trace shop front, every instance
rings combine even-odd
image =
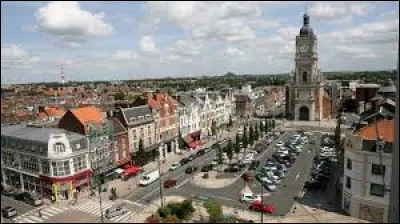
[[[66,177],[58,177],[40,176],[40,183],[42,187],[43,191],[43,196],[47,198],[51,198],[56,201],[65,200],[69,200],[73,199],[73,195],[77,192],[80,192],[85,190],[89,190],[92,173],[91,169]]]

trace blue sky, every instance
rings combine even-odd
[[[139,79],[151,77],[169,77],[211,75],[221,75],[229,71],[250,74],[268,74],[289,72],[294,69],[295,38],[302,24],[302,15],[307,7],[311,24],[318,36],[319,68],[323,71],[371,70],[390,69],[397,68],[397,44],[399,29],[399,2],[296,2],[122,2],[108,2],[92,1],[90,2],[1,2],[1,80],[3,84],[49,81],[60,81],[60,64],[64,64],[66,80],[102,80]]]

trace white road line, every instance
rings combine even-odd
[[[30,216],[29,218],[35,220],[37,222],[41,222],[45,220],[42,219],[34,216]]]
[[[188,179],[185,180],[180,184],[175,187],[176,188],[178,188],[182,186],[188,182],[190,180]]]

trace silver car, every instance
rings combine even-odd
[[[105,216],[108,220],[109,219],[116,217],[121,216],[129,212],[125,209],[121,207],[116,207],[114,208],[110,208],[105,211]]]

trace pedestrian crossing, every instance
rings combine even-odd
[[[98,201],[88,200],[87,201],[83,203],[73,207],[73,209],[98,216],[101,216],[100,205]],[[129,222],[129,220],[133,212],[129,210],[128,212],[120,216],[114,217],[110,219],[109,220],[113,222]],[[106,201],[102,203],[103,216],[104,214],[105,216],[105,211],[110,208],[117,205],[116,203],[108,201]],[[139,206],[139,204],[134,202],[133,202],[129,204],[131,204]]]
[[[51,218],[51,217],[64,212],[65,211],[69,209],[70,208],[65,207],[47,206],[43,206],[35,209],[20,216],[19,216],[13,220],[13,222],[18,223],[38,223],[46,221],[46,220]],[[40,213],[42,214],[39,214],[39,208],[40,209]]]

